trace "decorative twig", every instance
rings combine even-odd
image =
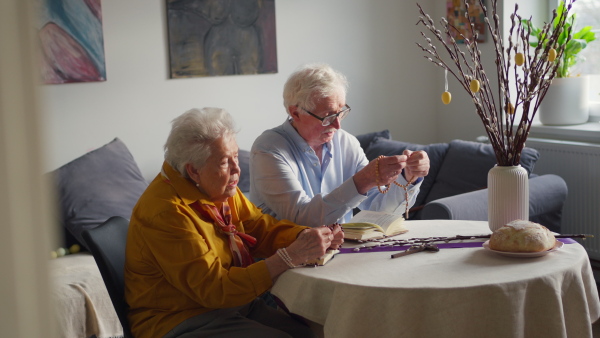
[[[571,37],[571,26],[564,27],[569,11],[576,0],[569,0],[565,10],[558,15],[554,9],[552,20],[541,28],[544,36],[549,36],[544,44],[540,43],[533,51],[529,48],[530,28],[523,25],[521,16],[517,15],[518,3],[511,15],[511,25],[508,38],[508,47],[505,49],[500,28],[500,20],[497,11],[497,0],[491,0],[492,10],[490,14],[482,0],[478,0],[484,14],[485,26],[489,33],[494,44],[498,91],[496,97],[481,61],[482,54],[477,43],[478,34],[475,28],[475,19],[469,15],[469,0],[464,0],[465,13],[471,38],[465,36],[444,17],[440,21],[443,31],[439,30],[429,15],[424,12],[421,6],[417,3],[421,15],[417,23],[423,25],[448,54],[450,61],[443,60],[431,38],[421,32],[426,42],[425,46],[418,43],[427,60],[444,69],[454,76],[471,97],[494,150],[498,166],[511,166],[518,165],[534,117],[557,71],[559,64],[549,55],[554,54],[558,61]],[[463,40],[467,53],[463,52],[453,36],[453,32]],[[566,29],[567,41],[558,45],[558,40],[561,32]],[[516,121],[516,111],[522,112],[521,119]],[[518,62],[512,60],[518,55],[523,58]],[[556,29],[551,29],[553,21],[557,22]]]
[[[416,246],[429,244],[433,244],[441,242],[447,243],[455,241],[460,241],[480,239],[489,239],[492,234],[488,234],[484,235],[459,235],[447,237],[441,237],[439,236],[418,238],[400,239],[391,237],[389,238],[360,240],[356,242],[363,243],[363,246],[352,249],[353,252],[359,252],[365,249],[384,248],[389,249],[397,247],[412,246]],[[595,235],[587,234],[555,234],[554,238],[580,238],[584,240],[588,238],[593,238]],[[374,243],[374,245],[367,246],[366,243]]]
[[[443,242],[447,242],[461,240],[482,239],[491,238],[491,233],[486,235],[476,235],[470,236],[458,235],[450,237],[437,237],[415,238],[409,239],[409,241],[413,241],[415,243],[424,243]],[[553,236],[556,238],[580,238],[584,239],[589,238],[593,238],[594,236],[590,234],[557,234]]]

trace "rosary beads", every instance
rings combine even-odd
[[[405,215],[405,219],[408,219],[409,214],[408,199],[409,198],[408,193],[408,185],[412,184],[413,179],[412,177],[408,180],[406,185],[403,185],[395,181],[391,182],[393,183],[404,190],[405,199],[406,207]],[[384,190],[383,191],[379,183],[379,178],[380,174],[379,167],[379,160],[385,156],[381,155],[376,159],[376,184],[378,189],[381,194],[386,194],[389,190],[392,187],[389,185],[385,185],[386,189]]]
[[[384,155],[380,155],[376,160],[376,172],[375,170],[376,178],[376,184],[378,189],[380,193],[384,194],[388,192],[390,188],[390,185],[387,185],[385,190],[382,190],[380,185],[379,184],[379,161],[383,156]]]

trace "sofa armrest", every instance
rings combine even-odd
[[[468,220],[487,221],[488,217],[487,204],[488,197],[487,188],[479,190],[438,199],[430,202],[425,205],[421,212],[421,219],[437,219],[460,220]]]
[[[566,182],[559,176],[551,174],[537,176],[529,178],[529,210],[530,220],[540,223],[547,227],[553,231],[560,232],[560,228],[562,213],[562,209],[568,193]],[[439,199],[430,202],[425,205],[421,213],[421,219],[441,219],[464,220],[472,220],[487,221],[488,217],[488,189],[484,189]]]

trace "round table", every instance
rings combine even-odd
[[[592,337],[591,324],[600,317],[600,304],[594,279],[586,251],[579,243],[564,245],[561,249],[541,257],[531,258],[506,257],[482,248],[448,248],[435,252],[421,252],[394,259],[390,258],[390,252],[371,252],[364,250],[358,253],[338,254],[324,266],[313,268],[299,268],[287,271],[278,278],[271,292],[285,304],[289,311],[304,317],[323,326],[325,337],[568,337]],[[397,238],[490,234],[487,222],[473,221],[428,220],[404,222],[409,231]],[[353,245],[347,242],[344,247]]]

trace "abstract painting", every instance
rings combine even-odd
[[[275,0],[167,0],[167,12],[170,66],[170,78],[177,78],[250,74],[277,73],[276,33],[275,28]]]
[[[469,27],[469,23],[465,15],[466,10],[465,0],[447,0],[447,18],[448,23],[457,29],[450,28],[451,36],[458,42],[463,44],[464,40],[460,34],[461,34],[468,39],[471,39],[473,35]],[[479,0],[467,0],[469,7],[468,11],[471,18],[475,18],[474,29],[478,34],[477,42],[485,42],[486,38],[485,17],[481,6]]]
[[[100,0],[36,0],[38,16],[38,35],[40,46],[40,50],[42,77],[43,82],[47,84],[105,81],[106,77],[105,61],[101,7]]]

